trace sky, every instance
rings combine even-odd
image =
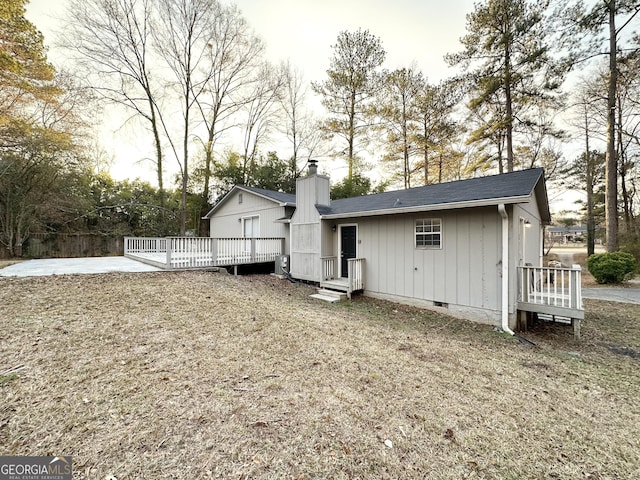
[[[391,70],[414,65],[426,76],[430,83],[435,83],[456,73],[444,60],[444,54],[461,51],[460,39],[465,33],[466,15],[473,10],[473,0],[236,0],[236,4],[257,34],[265,42],[267,59],[273,62],[287,60],[302,71],[307,81],[323,81],[337,36],[342,30],[353,31],[362,28],[379,37],[387,54],[384,67]],[[102,124],[100,137],[105,148],[115,159],[110,173],[117,179],[140,177],[155,184],[155,176],[152,163],[143,160],[151,155],[148,141],[140,144],[141,132],[122,125],[121,117],[110,117],[107,111]],[[27,18],[43,32],[51,61],[58,67],[64,65],[64,53],[55,49],[53,43],[61,27],[67,0],[31,0],[27,6]],[[334,172],[333,177],[340,177],[340,172]]]
[[[459,39],[465,32],[465,15],[473,9],[473,2],[468,0],[334,0],[236,0],[236,4],[257,34],[265,42],[267,59],[273,62],[288,61],[302,71],[307,81],[323,81],[326,77],[326,72],[338,34],[343,30],[353,31],[362,28],[379,37],[387,53],[385,68],[392,69],[409,66],[414,62],[432,84],[454,74],[443,59],[444,54],[460,50]],[[119,118],[112,118],[106,113],[100,135],[105,148],[116,157],[111,173],[115,178],[138,177],[154,182],[153,166],[148,162],[134,163],[149,156],[148,145],[140,146],[138,133],[127,127],[123,128]],[[62,29],[66,0],[30,0],[27,6],[27,17],[44,35],[46,44],[49,48],[49,58],[57,68],[65,65],[64,53],[54,47],[55,38]]]

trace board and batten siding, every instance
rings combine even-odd
[[[235,191],[232,195],[214,214],[210,219],[210,236],[216,238],[243,237],[243,225],[242,218],[259,216],[259,236],[265,238],[285,238],[285,252],[289,252],[289,225],[275,221],[286,216],[285,208],[274,202],[246,191]],[[239,194],[242,194],[242,203],[239,202]]]
[[[322,231],[320,217],[315,205],[328,205],[330,201],[329,194],[329,177],[314,174],[307,177],[298,178],[296,184],[296,203],[297,207],[292,217],[291,226],[291,273],[294,278],[310,281],[320,281],[322,276],[320,255],[324,248],[322,244],[324,239]]]
[[[515,239],[519,235],[519,243],[515,246],[517,254],[516,263],[518,267],[528,263],[535,266],[541,265],[542,255],[542,223],[540,219],[540,212],[536,201],[532,198],[529,202],[520,204],[514,205],[512,219],[513,234]],[[521,220],[530,222],[528,227],[521,224]]]
[[[495,324],[500,314],[500,288],[501,218],[496,208],[476,208],[470,209],[342,220],[338,223],[358,223],[358,256],[365,259],[365,294],[416,304],[445,304],[460,316]],[[415,220],[438,217],[442,222],[442,248],[415,248]],[[338,248],[335,237],[334,250]]]

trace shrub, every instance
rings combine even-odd
[[[632,254],[624,252],[612,252],[610,253],[595,254],[589,257],[587,263],[589,272],[593,275],[597,282],[603,284],[616,283],[620,283],[624,281],[628,275],[633,273],[636,268],[636,260]]]
[[[619,237],[620,246],[620,250],[626,252],[631,253],[635,257],[637,266],[640,262],[640,236],[636,235],[625,234]]]

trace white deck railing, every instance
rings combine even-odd
[[[243,264],[262,263],[273,261],[283,253],[284,239],[280,238],[221,238],[199,237],[124,237],[124,250],[125,256],[129,257],[164,268],[173,269],[239,265]]]
[[[322,279],[320,283],[323,287],[346,292],[349,299],[353,291],[364,291],[365,265],[365,258],[353,258],[347,260],[347,277],[336,278],[338,257],[333,256],[321,257]]]
[[[544,313],[545,307],[551,307],[555,309],[567,309],[569,318],[571,311],[583,311],[581,288],[581,268],[578,264],[572,268],[552,267],[537,267],[527,266],[519,267],[519,289],[518,302],[531,306],[540,305],[540,311]]]
[[[324,281],[331,280],[335,278],[337,257],[332,256],[330,257],[321,257],[322,279]]]
[[[362,258],[353,258],[348,260],[348,276],[349,286],[348,295],[350,298],[351,292],[356,291],[360,291],[364,290],[364,270],[365,260]]]

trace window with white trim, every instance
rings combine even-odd
[[[415,223],[415,242],[416,248],[441,248],[442,242],[442,224],[441,219],[435,218],[428,219],[417,219]]]

